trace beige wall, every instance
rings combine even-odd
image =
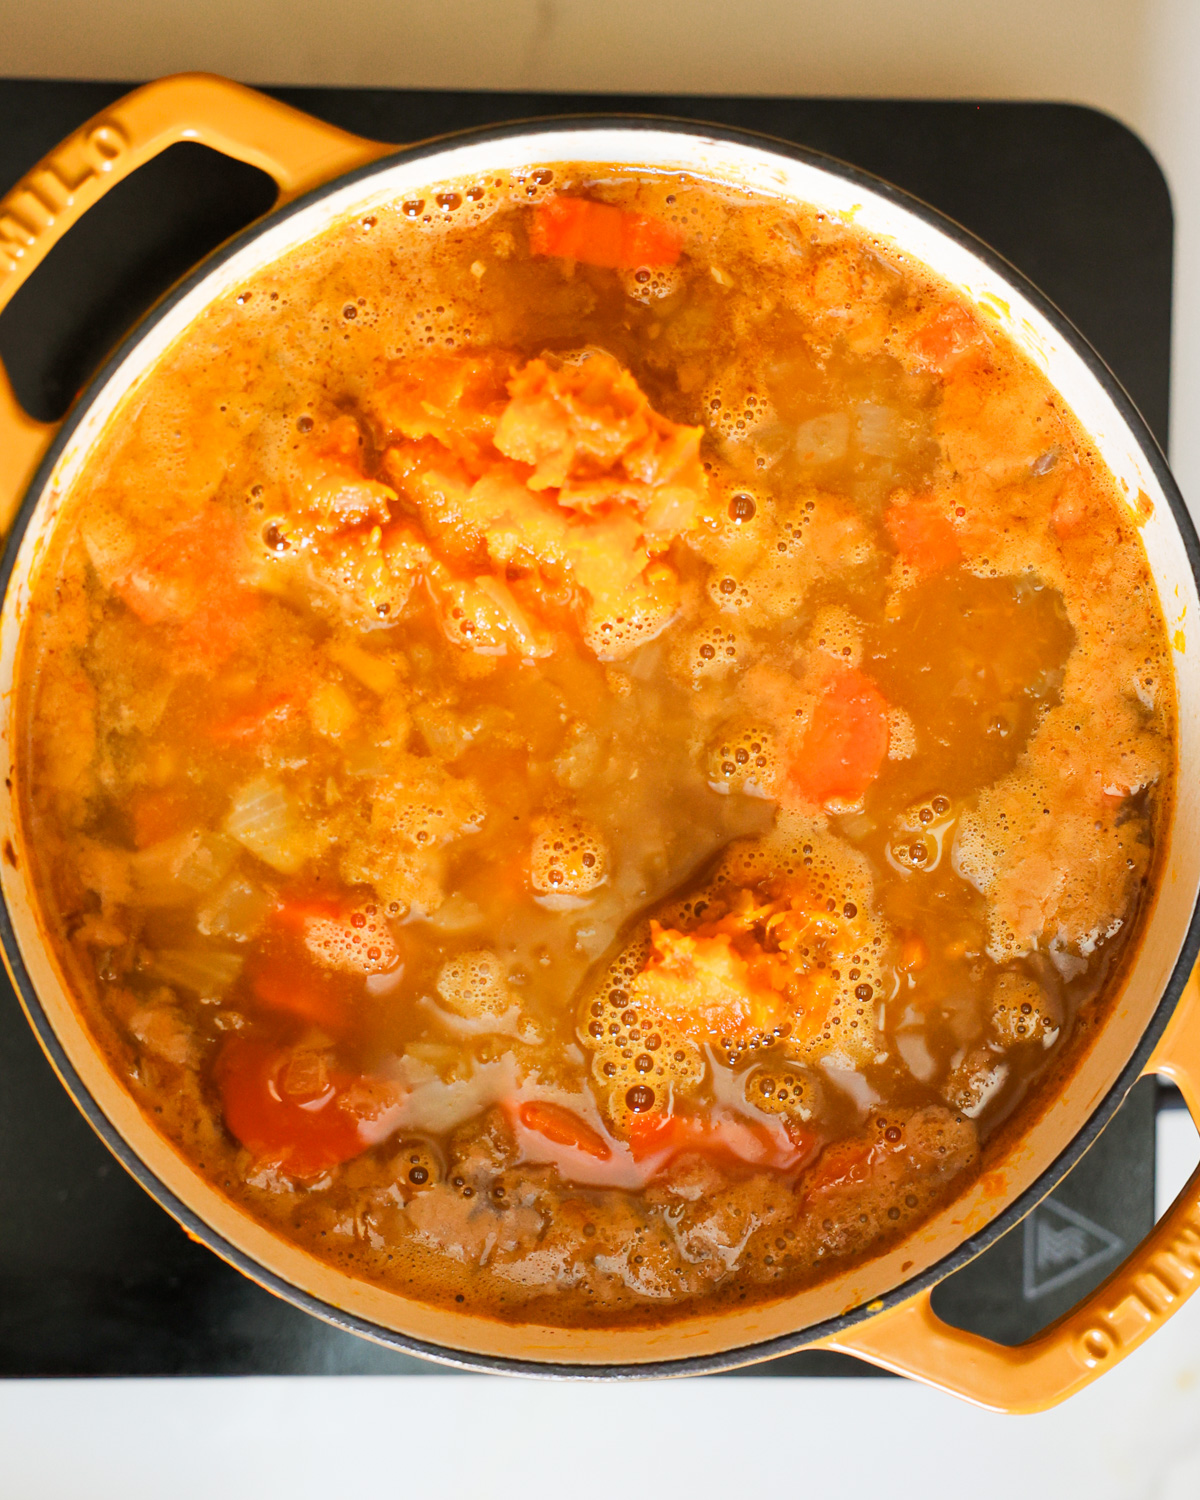
[[[1,0],[0,55],[5,71],[52,76],[141,77],[184,68],[207,68],[259,82],[659,91],[996,96],[1065,98],[1100,105],[1132,120],[1139,116],[1145,64],[1144,0],[1009,0],[995,5],[969,0],[432,0],[100,0]]]

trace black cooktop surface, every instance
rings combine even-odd
[[[775,135],[840,157],[906,188],[976,232],[1034,280],[1078,325],[1114,370],[1166,445],[1173,219],[1163,175],[1144,146],[1118,122],[1094,111],[1064,105],[702,97],[640,97],[286,88],[269,92],[340,126],[379,140],[405,142],[471,126],[551,114],[631,111],[714,121]],[[0,977],[0,1375],[432,1373],[439,1369],[328,1326],[259,1289],[194,1242],[125,1174],[75,1110],[36,1045],[8,983]],[[195,260],[268,208],[275,190],[263,174],[195,145],[178,145],[110,193],[49,257],[0,318],[0,352],[26,409],[43,420],[60,416],[113,342]],[[951,1321],[1009,1343],[1028,1338],[1104,1277],[1153,1223],[1155,1084],[1145,1081],[1061,1187],[1019,1227],[938,1288],[934,1306]],[[125,90],[113,84],[0,80],[0,193],[67,134]],[[866,1374],[871,1369],[843,1356],[813,1352],[754,1366],[755,1374]]]

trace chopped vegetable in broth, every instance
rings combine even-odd
[[[207,1178],[281,1235],[359,1276],[424,1300],[553,1325],[654,1322],[711,1301],[779,1296],[890,1247],[975,1179],[1001,1126],[1036,1108],[1117,985],[1147,907],[1174,779],[1172,677],[1160,607],[1131,512],[1060,398],[992,321],[896,248],[813,210],[673,175],[561,166],[446,185],[343,225],[218,302],[132,397],[65,505],[27,628],[20,683],[30,728],[17,765],[33,871],[87,1020],[134,1099]]]

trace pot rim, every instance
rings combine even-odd
[[[718,1373],[788,1354],[821,1343],[933,1287],[1003,1237],[1063,1180],[1108,1124],[1143,1071],[1170,1018],[1200,953],[1200,895],[1196,897],[1176,963],[1135,1049],[1080,1131],[1023,1193],[933,1264],[871,1301],[792,1333],[712,1353],[655,1361],[587,1365],[522,1359],[454,1349],[390,1329],[322,1300],[272,1272],[217,1232],[161,1182],[111,1123],[73,1067],[45,1012],[21,954],[6,895],[0,888],[0,948],[27,1017],[61,1082],[84,1117],[138,1184],[194,1238],[246,1276],[285,1301],[333,1325],[399,1351],[462,1370],[562,1380],[632,1380]],[[832,155],[760,132],[666,115],[601,113],[538,117],[457,131],[393,150],[267,212],[207,255],[136,323],[80,392],[28,485],[0,556],[0,613],[8,607],[10,580],[24,536],[40,505],[52,473],[96,396],[155,325],[220,267],[270,229],[334,193],[370,180],[397,163],[435,158],[449,147],[543,134],[611,130],[661,132],[715,140],[774,153],[842,178],[911,213],[970,253],[1023,296],[1072,348],[1103,390],[1136,441],[1168,503],[1195,581],[1200,589],[1200,538],[1162,449],[1136,405],[1100,355],[1066,315],[1019,270],[967,228],[913,194]]]

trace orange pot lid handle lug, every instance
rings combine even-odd
[[[819,1346],[846,1352],[896,1373],[910,1376],[994,1411],[1025,1414],[1050,1408],[1093,1381],[1146,1340],[1200,1287],[1200,1172],[1198,1168],[1168,1211],[1120,1267],[1074,1309],[1026,1344],[1010,1348],[944,1323],[933,1310],[929,1290],[824,1342]],[[1144,1071],[1170,1080],[1179,1087],[1194,1121],[1200,1128],[1200,980],[1192,973],[1168,1027]]]
[[[0,201],[0,312],[68,230],[112,187],[169,146],[182,141],[198,142],[266,171],[279,187],[277,205],[398,148],[348,134],[243,86],[212,75],[184,74],[156,81],[123,97],[78,129],[37,164]],[[37,422],[21,409],[4,368],[0,365],[0,534],[8,531],[27,486],[62,424]]]

